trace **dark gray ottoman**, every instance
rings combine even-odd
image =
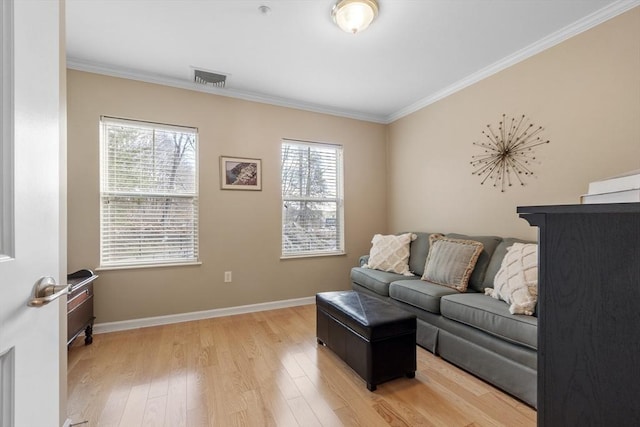
[[[414,378],[416,369],[416,316],[390,304],[370,296],[353,291],[320,292],[316,295],[317,317],[317,339],[319,344],[325,345],[335,353],[365,380],[370,391],[374,391],[377,385],[385,381],[403,376]]]

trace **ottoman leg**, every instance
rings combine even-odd
[[[411,372],[409,372],[405,374],[407,378],[415,378],[415,371]]]
[[[367,383],[367,389],[372,392],[376,390],[377,388],[377,386],[375,384]]]

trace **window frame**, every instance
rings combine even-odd
[[[321,142],[307,141],[296,139],[283,138],[281,141],[280,152],[281,165],[280,169],[281,215],[281,259],[290,259],[316,257],[331,256],[341,256],[346,254],[345,249],[344,194],[344,147],[340,144]],[[303,197],[285,196],[283,186],[284,182],[283,177],[283,170],[282,157],[284,148],[286,144],[290,145],[334,149],[336,150],[336,178],[335,197]],[[284,248],[285,224],[284,205],[287,201],[294,202],[302,202],[306,201],[315,202],[323,202],[336,203],[336,250],[325,250],[307,251],[294,253],[290,252],[285,252]]]
[[[99,265],[98,270],[110,270],[197,265],[201,264],[199,256],[199,225],[199,138],[198,129],[193,127],[130,119],[107,116],[101,116],[99,124],[99,141],[100,145],[99,160],[100,170],[99,183],[100,187],[99,198],[100,207],[99,232]],[[107,156],[108,144],[106,132],[109,125],[117,125],[119,124],[144,130],[152,130],[155,138],[155,131],[167,132],[194,133],[194,165],[193,192],[174,192],[146,190],[138,191],[123,191],[107,189],[108,172],[107,165],[108,160]],[[135,258],[131,261],[110,261],[105,258],[105,243],[104,232],[107,225],[105,221],[104,198],[119,198],[117,197],[148,199],[163,197],[174,199],[191,199],[193,203],[193,209],[191,219],[194,225],[190,232],[192,243],[192,250],[193,256],[182,258],[171,257],[163,258]],[[154,156],[153,161],[157,160]]]

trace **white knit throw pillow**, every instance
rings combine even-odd
[[[500,268],[494,279],[494,288],[485,288],[485,294],[491,296],[496,299],[500,299],[510,304],[509,312],[513,314],[518,314],[533,315],[537,301],[538,291],[538,244],[532,244],[514,243],[507,251]]]
[[[362,266],[366,268],[374,269],[391,272],[408,276],[413,276],[409,269],[408,261],[410,253],[410,243],[418,237],[412,233],[406,233],[399,235],[382,235],[378,234],[374,235],[368,263]]]

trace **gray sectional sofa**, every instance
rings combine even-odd
[[[457,234],[444,234],[450,238],[480,241],[484,247],[469,280],[468,291],[461,293],[451,288],[421,280],[429,248],[429,233],[419,232],[410,247],[409,268],[416,276],[408,276],[361,267],[354,267],[351,272],[352,289],[390,302],[417,316],[417,343],[422,347],[520,399],[533,407],[537,407],[537,317],[511,314],[507,303],[483,294],[484,288],[493,286],[493,280],[500,267],[509,246],[516,242],[525,242],[518,239],[493,236],[469,236]],[[367,264],[368,256],[362,256],[360,260],[360,266]]]

